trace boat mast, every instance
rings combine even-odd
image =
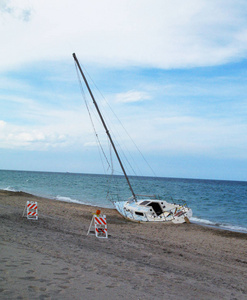
[[[136,196],[131,185],[128,177],[120,158],[114,143],[112,139],[109,131],[103,118],[96,101],[92,92],[90,88],[86,78],[81,68],[78,60],[75,53],[72,53],[73,57],[86,85],[93,102],[96,108],[98,114],[100,118],[105,130],[108,137],[113,148],[119,163],[128,184],[133,197],[136,202]]]

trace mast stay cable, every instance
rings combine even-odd
[[[124,174],[126,180],[128,184],[133,197],[134,201],[137,201],[136,196],[133,189],[125,170],[121,160],[118,153],[115,145],[113,141],[110,133],[108,129],[100,111],[97,103],[88,84],[87,80],[82,70],[78,60],[75,54],[76,53],[73,53],[73,57],[86,85],[86,86],[91,97],[94,105],[99,116],[103,126],[109,139],[114,151],[119,163],[122,170]]]
[[[104,100],[107,105],[119,123],[123,129],[125,133],[131,141],[141,156],[143,160],[146,164],[155,177],[157,177],[156,173],[155,172],[137,145],[126,129],[121,121],[115,113],[107,100],[101,92],[94,81],[93,80],[87,70],[85,70],[85,72],[90,79],[97,90],[98,92]],[[122,151],[122,153],[124,156],[126,161],[130,167],[133,173],[137,176],[136,172],[135,172],[127,158],[124,153],[124,151]],[[121,145],[119,144],[118,145],[121,149]],[[138,170],[140,171],[139,167]]]
[[[90,111],[89,106],[87,102],[83,87],[79,74],[77,65],[75,61],[75,65],[78,79],[80,87],[81,92],[87,109],[89,116],[94,132],[97,142],[104,156],[108,166],[108,169],[111,168],[112,164],[110,164],[106,155],[103,148],[98,136]],[[104,165],[102,161],[102,163],[104,169]]]

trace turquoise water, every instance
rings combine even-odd
[[[136,194],[154,194],[166,199],[173,198],[176,203],[180,199],[185,200],[187,204],[193,211],[193,215],[192,222],[198,223],[210,226],[217,226],[223,229],[238,231],[247,233],[247,182],[225,181],[185,179],[146,177],[129,177]],[[0,189],[15,191],[22,191],[36,195],[69,202],[75,202],[104,207],[113,208],[112,204],[109,200],[107,196],[109,192],[117,193],[124,200],[131,196],[130,192],[124,177],[120,176],[95,175],[91,174],[58,173],[44,172],[16,171],[12,171],[0,170]]]

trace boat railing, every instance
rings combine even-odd
[[[140,194],[136,194],[136,196],[140,197],[151,198],[155,198],[153,199],[158,198],[154,195],[146,195]]]
[[[171,197],[171,201],[174,203],[172,204],[179,205],[182,207],[187,207],[187,204],[185,200],[183,199],[175,199]]]
[[[107,196],[107,199],[113,203],[113,202],[118,201],[126,201],[126,199],[122,199],[120,198],[118,193],[116,193],[108,192],[106,198]],[[139,198],[139,199],[146,198],[158,199],[159,198],[155,195],[136,194],[135,196]],[[129,203],[133,201],[136,201],[136,199],[132,196],[127,199],[127,200]]]

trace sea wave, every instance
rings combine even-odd
[[[57,195],[54,199],[57,200],[67,202],[77,203],[80,204],[84,204],[86,205],[87,203],[74,199],[73,199],[69,197]]]
[[[223,224],[215,222],[210,221],[205,219],[201,219],[196,217],[193,217],[189,220],[193,223],[199,224],[205,226],[213,227],[221,229],[226,230],[237,232],[240,232],[247,233],[247,227],[240,226],[229,224]]]
[[[91,202],[85,202],[81,200],[73,199],[69,197],[57,195],[57,196],[52,199],[65,202],[75,203],[85,205],[95,206],[97,207],[98,205],[90,203]]]
[[[6,191],[16,192],[20,192],[20,190],[17,190],[12,187],[8,186],[8,187],[2,189]]]

